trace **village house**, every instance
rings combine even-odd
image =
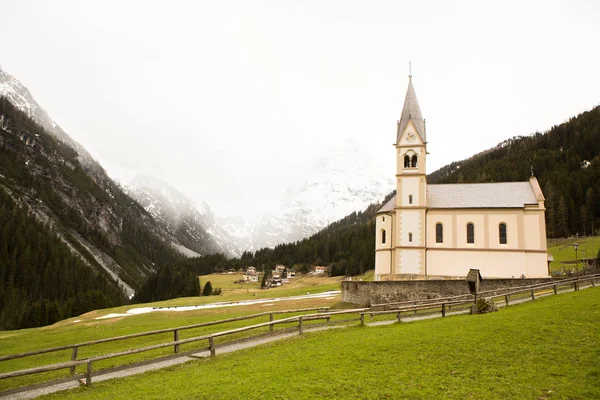
[[[244,273],[243,278],[244,282],[252,283],[253,282],[257,282],[259,281],[259,277],[255,267],[248,267]]]
[[[327,267],[323,266],[315,266],[313,272],[315,274],[325,274],[327,271]]]

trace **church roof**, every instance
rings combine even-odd
[[[398,124],[399,126],[396,143],[398,143],[405,128],[410,119],[413,123],[417,132],[421,137],[424,143],[426,142],[425,125],[418,102],[414,88],[412,84],[412,79],[410,79],[400,120]]]
[[[427,208],[523,208],[527,205],[532,204],[539,204],[531,183],[527,181],[522,182],[483,183],[475,184],[447,184],[427,185]]]
[[[383,212],[389,212],[394,210],[395,206],[396,195],[394,195],[391,199],[386,202],[378,211],[378,213]]]
[[[538,199],[535,192],[532,181],[520,182],[485,183],[471,184],[435,184],[427,185],[427,209],[466,208],[523,208],[527,205],[533,205],[538,204]],[[396,196],[393,196],[377,213],[388,212],[394,210]],[[542,196],[539,200],[543,200]]]

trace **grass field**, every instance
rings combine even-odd
[[[144,374],[128,378],[96,383],[91,386],[56,394],[45,398],[136,399],[311,399],[315,398],[378,399],[595,399],[600,397],[600,289],[595,288],[539,299],[535,301],[502,309],[496,313],[473,316],[458,316],[378,327],[358,327],[308,334],[277,343]]]
[[[125,314],[127,309],[141,307],[166,307],[204,304],[225,301],[238,301],[244,299],[264,299],[293,296],[309,293],[320,293],[329,290],[339,290],[341,277],[336,278],[312,276],[300,277],[292,281],[290,285],[261,291],[259,284],[238,286],[233,282],[242,276],[214,274],[200,277],[204,285],[209,279],[214,287],[222,287],[223,294],[218,296],[178,298],[162,302],[125,306],[95,311],[59,322],[47,327],[10,331],[0,331],[0,355],[13,354],[111,337],[194,324],[271,311],[332,306],[337,308],[342,307],[339,296],[333,299],[323,298],[274,302],[270,303],[179,312],[165,311],[99,320],[94,319],[112,313]],[[83,348],[79,349],[78,357],[81,358],[147,346],[172,340],[172,334],[155,335]],[[70,361],[70,349],[60,352],[52,353],[15,360],[0,362],[0,372],[4,372],[61,362]],[[259,319],[248,320],[182,331],[179,339],[188,338],[268,321],[268,315]],[[69,371],[63,370],[48,373],[4,380],[0,380],[0,391],[12,388],[66,376]],[[119,365],[172,354],[171,347],[131,356],[99,362],[97,368],[107,368]],[[267,327],[258,330],[240,334],[235,337],[254,335],[267,331]],[[193,345],[183,345],[181,351],[191,350],[206,345],[202,343]],[[275,317],[279,319],[294,315],[286,314]],[[233,336],[216,340],[218,341],[232,340]],[[284,329],[284,325],[278,325],[275,329]]]
[[[548,239],[548,252],[554,257],[554,261],[551,264],[551,270],[553,274],[556,272],[560,272],[563,265],[567,271],[575,268],[576,253],[572,245],[578,242],[579,246],[577,254],[579,260],[586,258],[590,258],[595,257],[600,249],[600,236],[589,237],[578,237],[555,239]],[[583,264],[579,263],[579,268],[581,268]],[[563,261],[567,261],[567,263],[563,263]]]

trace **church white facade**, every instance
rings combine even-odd
[[[376,257],[375,280],[391,280],[430,277],[465,277],[471,267],[479,270],[484,278],[548,277],[544,197],[536,178],[532,176],[529,181],[497,183],[428,185],[426,175],[427,142],[426,128],[412,83],[410,78],[403,109],[398,125],[395,149],[397,164],[397,194],[379,210],[376,216]]]

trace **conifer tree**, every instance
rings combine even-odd
[[[557,224],[557,229],[559,234],[565,236],[563,237],[568,237],[569,221],[569,213],[565,199],[562,195],[559,201],[558,211]]]
[[[212,290],[212,285],[210,281],[207,281],[207,282],[204,287],[202,295],[204,296],[208,296],[212,295],[213,289]]]
[[[595,209],[594,202],[595,204],[594,196],[594,192],[592,188],[593,187],[589,187],[586,192],[585,203],[585,207],[587,212],[587,216],[590,223],[595,221]]]

